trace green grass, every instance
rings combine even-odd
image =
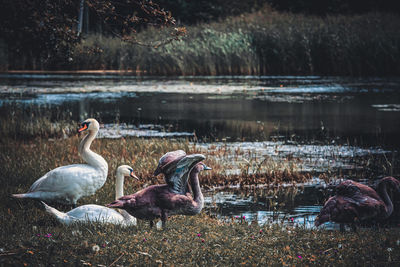
[[[283,228],[278,225],[261,227],[257,225],[238,221],[223,223],[209,217],[203,213],[193,217],[176,216],[169,220],[166,230],[149,229],[149,225],[140,222],[137,227],[125,228],[109,225],[104,226],[93,224],[64,227],[27,202],[21,203],[7,200],[7,206],[1,208],[1,221],[2,229],[0,236],[2,252],[0,252],[0,264],[26,265],[31,266],[60,265],[85,265],[94,266],[139,265],[218,266],[261,265],[265,266],[276,265],[344,265],[351,266],[366,265],[370,266],[397,265],[400,260],[400,249],[399,245],[400,233],[399,229],[363,229],[358,233],[329,231],[305,230],[301,228]]]

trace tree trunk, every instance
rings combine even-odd
[[[78,23],[77,27],[78,37],[81,34],[82,30],[83,23],[84,7],[84,1],[86,0],[81,0],[80,2],[80,6],[78,19]]]

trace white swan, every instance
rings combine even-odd
[[[79,152],[81,156],[88,164],[76,164],[59,167],[50,171],[33,183],[28,192],[23,194],[13,194],[12,196],[16,198],[27,198],[69,204],[76,205],[77,200],[83,196],[93,195],[96,191],[103,186],[106,180],[108,171],[108,165],[104,158],[89,149],[99,130],[99,123],[94,119],[87,119],[82,124],[78,132],[88,131],[88,134],[84,137],[79,146]]]
[[[117,210],[98,205],[93,204],[85,205],[78,207],[66,213],[60,211],[42,202],[47,212],[54,216],[58,221],[64,224],[69,225],[73,223],[80,222],[86,223],[91,222],[105,223],[118,224],[124,226],[128,226],[137,225],[136,218],[129,214],[124,210],[117,211]],[[124,176],[130,176],[136,179],[139,179],[134,175],[132,167],[125,165],[123,165],[118,167],[116,175],[116,181],[115,188],[116,192],[115,197],[116,200],[123,196],[123,190]]]

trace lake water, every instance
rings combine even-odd
[[[298,159],[300,170],[316,174],[327,171],[342,172],[348,179],[360,169],[371,169],[366,178],[398,173],[398,151],[400,147],[400,78],[301,77],[297,76],[227,77],[140,77],[113,75],[54,75],[0,74],[0,116],[10,116],[10,110],[16,106],[32,112],[51,114],[53,120],[62,119],[82,120],[88,117],[95,117],[105,124],[100,136],[104,138],[119,138],[123,136],[189,138],[207,152],[222,146],[231,151],[242,150],[247,159],[261,160],[267,156],[275,160],[282,160],[289,157]],[[260,201],[260,197],[229,190],[207,192],[206,200],[208,209],[224,219],[244,216],[250,221],[254,220],[262,224],[272,219],[310,226],[327,194],[316,193],[324,187],[307,186],[298,191],[297,200],[290,203],[282,199],[284,206],[272,207],[269,194]],[[232,160],[229,154],[221,160],[227,161],[227,174],[238,174],[241,159]]]
[[[317,185],[311,185],[295,189],[291,188],[277,194],[265,192],[246,191],[235,189],[206,192],[205,199],[206,204],[209,208],[210,215],[216,214],[217,218],[228,221],[244,222],[251,223],[257,222],[260,225],[276,223],[282,223],[289,226],[301,226],[307,228],[313,228],[315,218],[319,212],[321,207],[320,203],[326,196],[326,189]],[[332,229],[338,226],[330,223],[325,226],[325,228]]]

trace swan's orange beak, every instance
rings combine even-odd
[[[87,129],[88,129],[88,128],[87,124],[85,124],[80,128],[78,129],[78,133],[79,133]]]
[[[133,173],[133,172],[132,170],[130,173],[130,176],[138,180],[140,179]]]

